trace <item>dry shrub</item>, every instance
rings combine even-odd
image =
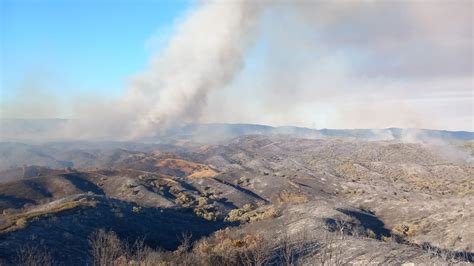
[[[306,195],[302,194],[294,193],[286,191],[281,191],[283,192],[279,193],[279,197],[278,199],[280,203],[296,203],[294,204],[304,203],[308,202],[308,198]]]
[[[221,217],[221,212],[217,211],[214,204],[209,202],[209,200],[205,197],[202,196],[198,198],[197,202],[197,206],[194,206],[194,212],[196,215],[201,217],[209,221],[215,221]]]
[[[206,220],[211,221],[216,221],[220,216],[220,212],[216,211],[212,210],[214,209],[199,208],[195,208],[194,211],[194,212],[197,216],[201,217]]]
[[[261,235],[243,234],[237,234],[229,229],[217,231],[212,237],[201,239],[193,244],[191,236],[184,234],[181,238],[181,245],[174,251],[168,251],[156,250],[146,246],[143,240],[139,240],[130,246],[120,240],[114,232],[108,232],[102,229],[95,232],[90,238],[91,252],[94,265],[106,265],[121,266],[129,265],[144,266],[161,265],[165,266],[184,265],[292,265],[298,264],[343,265],[351,260],[344,257],[344,246],[340,244],[342,239],[338,233],[328,233],[317,241],[309,232],[303,232],[298,235],[290,235],[284,231],[280,237],[266,238]],[[17,265],[31,265],[36,266],[53,264],[52,258],[46,250],[28,247],[21,250],[18,254]]]
[[[414,222],[410,224],[400,224],[395,226],[392,230],[393,233],[398,235],[401,237],[412,237],[420,233],[421,233],[425,230],[430,226],[430,223],[424,220],[420,220]]]
[[[53,259],[50,253],[44,248],[36,246],[26,246],[21,248],[17,251],[17,255],[15,261],[15,265],[23,266],[42,266],[53,265]]]
[[[126,250],[125,246],[115,233],[111,231],[110,232],[100,229],[92,234],[89,240],[93,259],[95,265],[119,265],[118,259],[125,254],[126,254]]]
[[[321,265],[341,265],[345,264],[344,260],[343,247],[341,246],[341,242],[337,238],[337,234],[326,232],[323,239],[322,243],[321,243],[316,257]]]
[[[230,236],[229,230],[221,230],[215,233],[214,238],[203,239],[196,244],[193,250],[194,255],[199,261],[201,265],[264,265],[271,258],[272,248],[268,241],[263,236],[246,234],[235,237]]]
[[[187,208],[191,207],[194,203],[194,199],[185,193],[180,191],[176,197],[175,202],[180,205]]]
[[[273,206],[262,209],[252,210],[252,206],[250,204],[246,204],[241,208],[235,209],[230,211],[224,221],[235,222],[239,222],[243,223],[259,221],[265,219],[277,217],[279,214],[278,212]]]
[[[181,245],[174,251],[155,250],[146,246],[143,241],[138,241],[130,248],[120,242],[115,233],[100,230],[93,235],[91,243],[93,256],[95,265],[138,265],[142,266],[155,265],[171,266],[178,265],[256,265],[294,265],[307,262],[312,263],[316,262],[322,265],[339,265],[343,263],[342,250],[340,244],[336,239],[337,234],[329,233],[322,242],[317,242],[306,232],[296,235],[289,235],[285,231],[281,237],[267,238],[261,235],[239,234],[228,228],[216,232],[210,237],[202,239],[193,243],[190,235],[184,234],[181,238]]]
[[[284,265],[295,265],[297,259],[296,256],[297,256],[299,252],[297,242],[290,239],[289,234],[285,233],[282,238],[279,242],[279,250],[278,255],[280,262]]]
[[[91,200],[81,199],[77,201],[64,202],[45,209],[33,210],[22,213],[17,214],[7,217],[8,224],[0,229],[0,233],[5,233],[14,231],[25,228],[28,224],[28,221],[49,215],[58,213],[75,208],[82,207],[96,207],[96,202]]]

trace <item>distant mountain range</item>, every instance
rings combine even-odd
[[[198,124],[188,125],[166,132],[165,136],[179,138],[196,138],[200,140],[216,139],[237,137],[243,135],[291,135],[299,137],[316,138],[332,137],[364,139],[371,140],[391,139],[430,138],[466,140],[474,140],[474,132],[462,131],[433,130],[427,129],[406,129],[398,128],[376,129],[315,129],[289,126],[275,127],[263,125],[249,124],[232,124],[215,123],[211,124]]]
[[[167,142],[179,139],[186,139],[193,140],[198,142],[213,143],[244,135],[290,135],[298,137],[313,138],[337,137],[342,138],[353,138],[371,140],[415,140],[431,138],[450,140],[474,140],[474,132],[421,129],[407,129],[397,128],[375,129],[316,129],[288,126],[276,127],[264,125],[252,124],[241,124],[211,123],[209,124],[190,124],[174,128],[158,134],[154,137],[150,137],[138,140],[146,142]],[[52,132],[58,132],[72,120],[62,119],[0,119],[0,141],[7,141],[50,140],[59,140],[50,138]]]

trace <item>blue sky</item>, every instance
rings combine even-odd
[[[38,1],[32,0],[1,0],[1,7],[1,82],[0,87],[3,97],[12,97],[27,79],[42,77],[42,82],[49,86],[49,90],[61,90],[63,94],[74,93],[98,93],[114,95],[125,89],[125,85],[129,77],[145,68],[152,52],[160,47],[170,35],[175,21],[192,8],[193,2],[182,0],[172,0],[104,1],[78,0],[80,1],[54,0]]]

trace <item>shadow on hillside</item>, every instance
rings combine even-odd
[[[383,236],[391,236],[397,243],[418,247],[434,256],[442,258],[448,261],[455,261],[474,262],[474,253],[465,251],[455,251],[436,247],[428,243],[424,243],[420,245],[415,244],[408,241],[399,236],[391,234],[391,231],[385,228],[385,224],[379,218],[372,214],[360,211],[341,209],[337,209],[338,211],[356,219],[360,223],[348,222],[343,222],[333,219],[326,219],[326,224],[331,232],[339,230],[346,234],[353,235],[356,230],[361,227],[365,230],[370,229],[375,235],[375,239],[381,240]],[[390,261],[386,261],[387,264]]]
[[[353,235],[358,231],[362,231],[366,234],[370,229],[374,234],[374,238],[380,240],[384,236],[391,236],[390,230],[386,229],[384,223],[379,218],[372,214],[360,211],[344,209],[336,209],[340,212],[353,218],[357,220],[357,222],[342,221],[330,218],[326,219],[325,222],[326,225],[330,231],[340,231],[346,234]]]
[[[36,202],[35,201],[28,199],[18,198],[14,196],[4,195],[0,195],[0,209],[1,211],[3,205],[6,208],[20,208],[24,206],[26,204],[33,204]]]
[[[469,262],[474,262],[474,254],[473,252],[461,251],[454,251],[446,249],[442,249],[431,245],[431,244],[425,242],[419,246],[424,250],[429,252],[436,256],[448,259],[449,260],[453,260]]]
[[[131,244],[138,240],[144,240],[145,244],[153,248],[160,248],[172,251],[180,245],[180,239],[183,233],[192,235],[193,240],[197,240],[223,228],[234,225],[218,221],[209,221],[197,216],[191,211],[185,209],[135,208],[132,203],[95,196],[98,198],[96,207],[82,207],[61,212],[55,215],[49,215],[33,221],[29,221],[28,225],[25,229],[3,234],[0,234],[0,257],[13,258],[21,245],[34,239],[35,242],[48,249],[58,261],[66,265],[85,265],[90,259],[88,237],[100,228],[116,232],[119,237]]]
[[[64,178],[73,184],[74,186],[82,191],[87,192],[92,192],[95,194],[100,195],[104,195],[103,191],[100,187],[76,174],[63,174]]]
[[[247,195],[257,199],[266,202],[264,203],[269,203],[269,201],[261,197],[257,194],[250,190],[246,189],[242,187],[231,183],[219,178],[215,177],[213,179],[218,182],[222,184],[230,186],[239,191]]]
[[[185,189],[189,191],[197,192],[199,193],[201,192],[192,185],[186,182],[182,181],[178,181],[181,186]]]
[[[388,230],[385,226],[384,222],[381,220],[376,216],[372,214],[360,211],[351,210],[345,209],[336,209],[340,212],[345,214],[358,220],[361,226],[365,229],[369,229],[373,232],[375,233],[375,237],[380,240],[382,236],[390,236],[391,234],[390,230]]]
[[[26,186],[39,193],[44,197],[50,198],[53,197],[53,194],[44,186],[38,182],[34,179],[31,179],[23,181],[25,185]]]

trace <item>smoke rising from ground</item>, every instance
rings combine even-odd
[[[207,96],[210,91],[221,88],[231,82],[234,77],[242,67],[244,54],[248,45],[252,41],[253,30],[257,21],[258,6],[250,1],[243,1],[217,2],[206,2],[206,3],[187,18],[180,26],[177,33],[171,40],[167,49],[160,55],[153,59],[149,68],[146,72],[134,78],[132,86],[128,97],[144,107],[135,111],[139,112],[135,135],[140,136],[154,134],[159,129],[182,123],[195,121],[200,115],[207,100]]]
[[[243,66],[243,59],[247,48],[252,42],[259,11],[259,3],[252,1],[204,1],[178,25],[176,32],[169,41],[167,47],[152,59],[146,71],[132,78],[127,94],[117,99],[103,99],[85,98],[75,103],[73,113],[76,119],[66,123],[56,137],[87,138],[108,138],[131,139],[156,135],[160,132],[174,126],[196,121],[200,117],[207,100],[209,92],[223,87],[230,83]]]
[[[303,126],[318,128],[371,128],[404,127],[473,130],[473,57],[472,0],[442,1],[259,1],[231,0],[227,1],[204,1],[177,25],[176,34],[170,39],[166,48],[154,57],[145,71],[132,79],[125,95],[116,99],[94,98],[79,98],[73,105],[73,120],[62,126],[63,130],[55,132],[56,137],[73,138],[133,139],[156,135],[165,130],[185,123],[204,122],[232,122]],[[249,55],[253,50],[257,50],[256,55]]]
[[[112,121],[117,125],[126,125],[129,129],[121,130],[120,134],[127,138],[153,136],[162,130],[184,123],[196,121],[206,103],[208,93],[224,86],[231,82],[234,77],[242,67],[243,59],[246,48],[251,42],[254,28],[258,17],[258,5],[250,1],[232,1],[228,2],[206,1],[185,19],[178,27],[176,34],[172,37],[164,51],[153,58],[147,70],[133,78],[126,96],[115,103],[117,107],[111,106],[105,107],[115,112],[108,117],[100,117],[100,120]]]

